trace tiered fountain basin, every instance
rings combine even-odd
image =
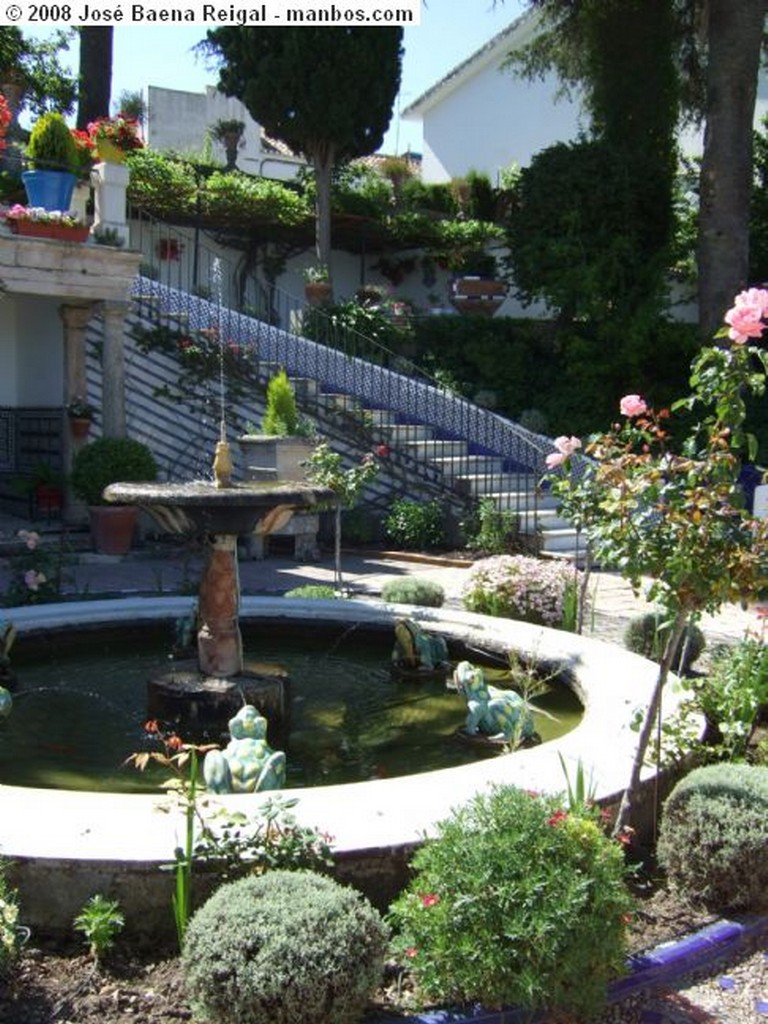
[[[562,755],[572,779],[581,761],[600,802],[614,803],[628,779],[637,738],[630,724],[636,709],[647,704],[658,666],[618,647],[569,633],[447,609],[410,608],[369,601],[308,601],[279,598],[242,598],[240,620],[272,621],[301,630],[303,623],[391,628],[404,613],[416,619],[425,629],[479,649],[502,652],[511,648],[532,659],[555,662],[566,670],[586,710],[578,727],[542,746],[454,768],[394,778],[287,791],[298,802],[294,812],[299,821],[331,834],[338,860],[337,877],[359,887],[382,907],[405,881],[407,863],[415,847],[457,806],[493,784],[511,784],[540,792],[561,793],[566,784],[558,755]],[[173,876],[159,867],[170,863],[184,833],[181,817],[164,796],[36,789],[0,785],[0,852],[12,860],[12,878],[20,890],[25,924],[47,933],[70,932],[72,919],[89,896],[99,892],[120,900],[131,931],[157,935],[173,933],[169,907]],[[191,609],[190,598],[136,598],[9,609],[7,613],[17,627],[20,645],[29,634],[54,642],[56,631],[173,620]],[[249,812],[255,811],[270,795],[216,796],[215,804]],[[665,715],[673,711],[674,699],[665,700]],[[202,896],[206,885],[202,879],[196,892]]]

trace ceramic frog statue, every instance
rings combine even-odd
[[[283,788],[285,781],[285,767],[286,761],[284,752],[271,750],[266,741],[267,721],[253,705],[244,705],[228,724],[231,740],[223,751],[209,751],[205,757],[203,771],[206,784],[211,791],[218,793],[247,793]]]
[[[10,666],[10,652],[16,636],[15,626],[8,620],[0,618],[0,718],[6,717],[10,714],[12,707],[12,699],[9,689],[15,683],[15,677]]]
[[[457,689],[467,702],[467,715],[465,723],[465,732],[470,735],[482,734],[495,738],[503,738],[505,743],[516,744],[533,736],[535,729],[533,717],[528,706],[521,696],[513,691],[498,689],[486,683],[482,668],[474,666],[469,662],[463,661],[456,668],[453,679]]]
[[[392,653],[392,661],[395,667],[412,672],[419,671],[435,671],[448,665],[448,651],[446,641],[442,636],[427,633],[412,619],[398,619],[395,625],[395,646]]]

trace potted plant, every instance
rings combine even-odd
[[[225,150],[226,158],[226,170],[231,171],[236,169],[237,150],[244,145],[243,136],[246,127],[243,120],[234,119],[219,119],[210,127],[210,134],[212,139],[222,144]]]
[[[329,269],[326,264],[318,263],[304,269],[305,297],[310,305],[319,306],[329,301],[332,295],[332,288]]]
[[[68,419],[72,436],[77,439],[82,439],[87,436],[91,424],[95,417],[95,408],[84,399],[78,395],[73,397],[68,403],[66,407],[66,412]]]
[[[22,178],[27,194],[30,206],[56,211],[65,211],[69,210],[80,164],[78,149],[69,127],[61,114],[50,112],[41,115],[33,126],[26,149],[26,155],[32,169],[22,173]]]
[[[508,290],[505,282],[497,278],[497,260],[491,255],[482,251],[466,254],[462,260],[452,281],[450,294],[451,302],[459,313],[492,316],[503,303]]]
[[[81,447],[74,457],[71,476],[71,484],[74,494],[88,505],[91,532],[96,551],[106,554],[121,555],[126,553],[131,545],[139,509],[135,506],[108,505],[103,497],[103,492],[109,484],[117,482],[151,482],[157,478],[158,468],[150,449],[135,439],[120,437],[102,437]]]
[[[6,223],[12,232],[21,236],[50,238],[56,240],[82,243],[88,240],[90,228],[80,220],[79,216],[74,213],[15,204],[4,215]]]
[[[143,148],[143,143],[139,133],[139,123],[137,119],[120,114],[113,117],[102,117],[88,124],[87,128],[89,135],[95,146],[98,156],[102,161],[110,163],[124,163],[127,151]]]
[[[54,513],[60,513],[63,506],[63,494],[64,474],[59,470],[55,469],[46,461],[35,466],[29,474],[11,484],[13,492],[29,499],[29,513],[34,518],[44,513],[48,516]]]
[[[310,432],[299,416],[296,404],[295,392],[284,370],[280,370],[269,382],[267,389],[267,403],[260,433],[255,431],[244,435],[238,440],[245,465],[244,472],[246,479],[304,480],[306,476],[304,464],[314,447]]]

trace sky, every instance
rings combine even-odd
[[[521,14],[526,6],[525,0],[481,0],[429,0],[422,10],[422,25],[405,29],[403,66],[401,88],[390,127],[382,147],[384,153],[421,152],[421,134],[418,122],[400,120],[397,112],[414,102],[419,96]],[[115,100],[124,91],[136,92],[150,85],[186,91],[203,92],[206,86],[216,82],[216,72],[207,70],[203,59],[191,50],[206,35],[203,26],[147,26],[115,26],[114,38],[112,96]],[[72,45],[70,61],[73,67],[77,62],[77,42]],[[32,32],[26,26],[23,30],[26,35],[46,36],[47,32]]]

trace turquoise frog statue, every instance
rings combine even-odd
[[[409,672],[435,672],[448,669],[448,648],[443,636],[426,633],[414,619],[403,618],[397,620],[394,627],[395,635],[395,646],[392,653],[392,661],[395,668]]]
[[[506,745],[515,746],[534,737],[535,725],[532,713],[526,701],[514,691],[498,689],[486,683],[482,667],[473,666],[469,661],[461,661],[455,670],[453,680],[458,691],[467,701],[467,715],[463,732],[469,735],[483,734],[494,740],[502,740]]]
[[[216,793],[249,793],[283,788],[285,781],[286,758],[284,752],[272,750],[266,742],[267,721],[253,705],[244,705],[228,724],[231,739],[224,751],[214,750],[207,753],[202,767],[207,788]]]
[[[16,636],[15,626],[8,620],[0,618],[0,719],[7,717],[11,712],[13,702],[9,688],[15,681],[15,677],[10,665],[10,652]]]

